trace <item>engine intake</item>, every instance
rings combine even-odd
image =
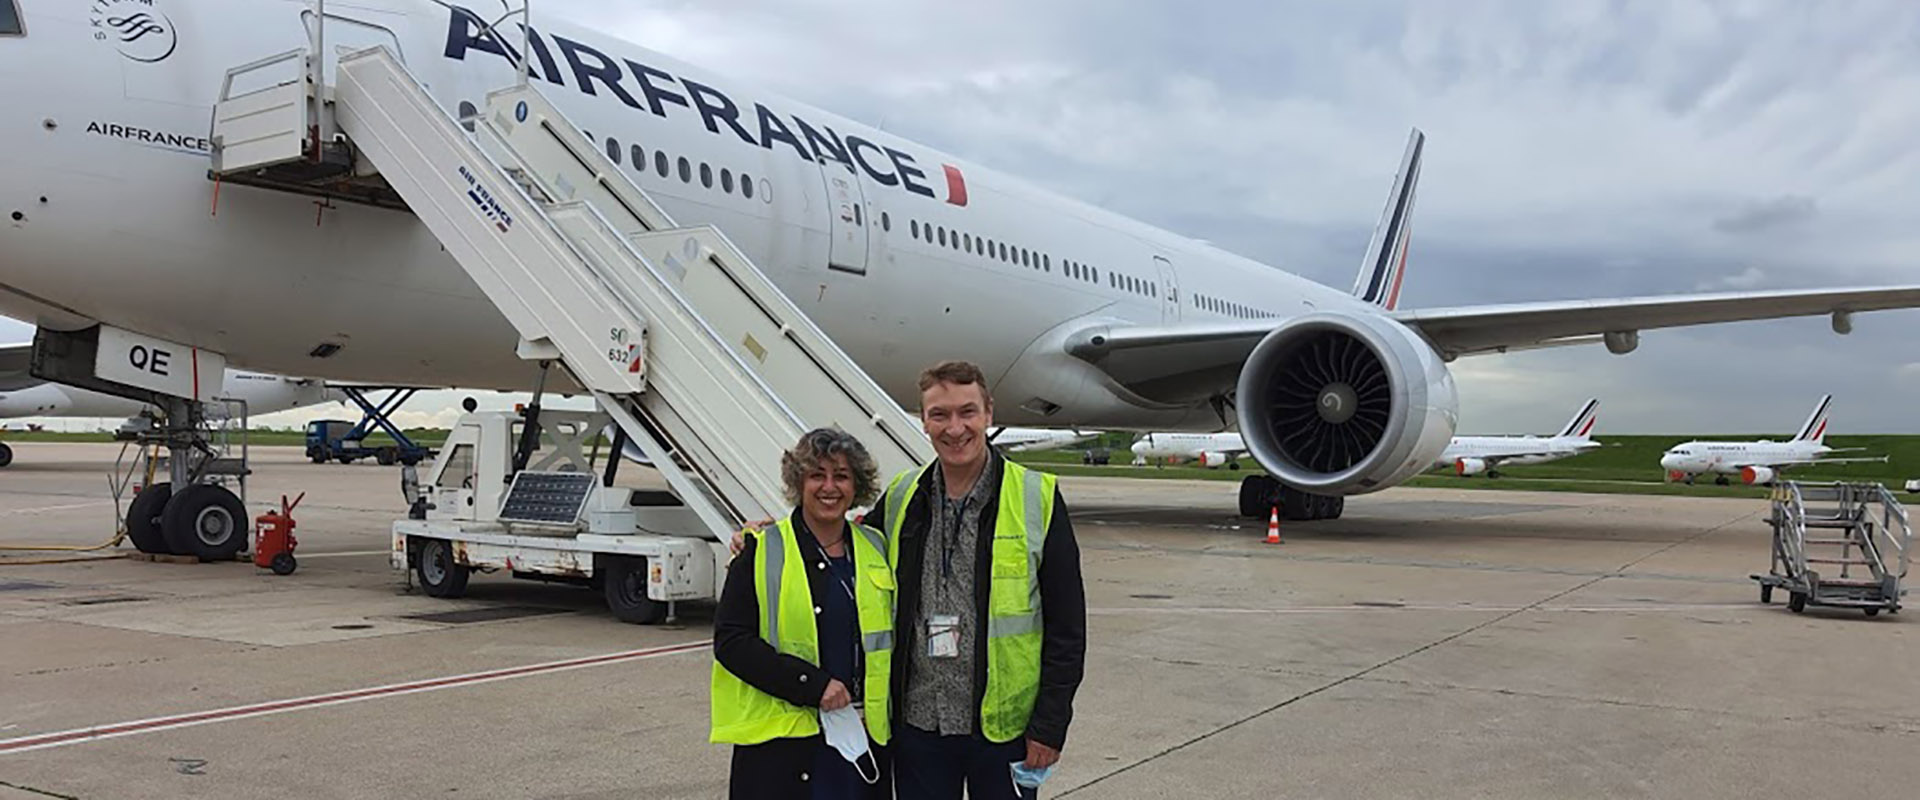
[[[1408,328],[1383,317],[1323,312],[1297,318],[1269,333],[1252,351],[1240,374],[1237,391],[1239,426],[1251,454],[1274,478],[1297,489],[1324,494],[1357,494],[1385,489],[1432,465],[1449,441],[1457,424],[1457,393],[1451,376],[1434,350]]]

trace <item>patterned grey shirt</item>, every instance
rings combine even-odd
[[[921,730],[944,735],[964,735],[973,733],[979,703],[974,691],[976,640],[980,628],[975,599],[979,519],[1001,477],[998,463],[989,452],[988,463],[970,492],[960,500],[949,499],[940,465],[936,464],[931,485],[936,495],[929,503],[935,514],[927,536],[922,562],[919,628],[911,658],[904,710],[906,722]],[[936,614],[958,617],[958,658],[931,658],[927,651],[927,621]]]

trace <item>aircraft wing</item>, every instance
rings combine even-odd
[[[1560,339],[1679,326],[1849,312],[1920,307],[1920,286],[1888,288],[1714,293],[1615,299],[1583,300],[1416,310],[1394,312],[1394,318],[1418,330],[1445,355],[1457,356],[1553,343]]]
[[[1447,357],[1603,342],[1604,334],[1712,323],[1920,307],[1920,285],[1888,288],[1712,293],[1630,298],[1560,301],[1383,312],[1422,336]],[[1147,399],[1170,403],[1198,402],[1230,391],[1248,354],[1275,325],[1269,320],[1228,320],[1153,326],[1093,325],[1069,335],[1066,351],[1098,366],[1121,385]]]
[[[29,372],[32,343],[0,345],[0,391],[14,391],[28,388],[46,382],[31,376]]]

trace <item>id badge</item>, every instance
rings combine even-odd
[[[956,658],[959,654],[958,630],[959,618],[954,615],[930,615],[927,620],[927,638],[928,656],[932,658]]]

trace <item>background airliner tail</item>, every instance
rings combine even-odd
[[[1809,441],[1819,443],[1823,441],[1826,432],[1832,395],[1828,394],[1823,396],[1818,402],[1809,418],[1794,438],[1795,441]]]
[[[1400,295],[1410,236],[1410,224],[1419,176],[1425,135],[1415,128],[1410,134],[1405,154],[1388,201],[1370,242],[1353,290],[1355,296],[1388,310],[1395,310]]]
[[[1558,435],[1560,437],[1573,437],[1581,439],[1589,439],[1597,417],[1598,398],[1590,398],[1579,410]]]

